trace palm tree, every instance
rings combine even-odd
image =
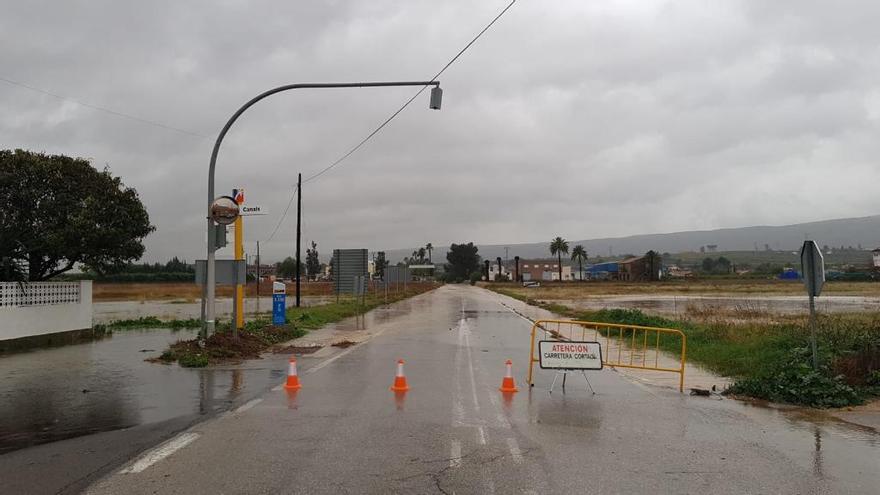
[[[419,260],[420,263],[424,263],[425,256],[426,252],[426,250],[424,247],[420,247],[417,252]]]
[[[425,247],[428,255],[428,261],[430,265],[432,262],[432,254],[433,248],[432,243],[427,243]]]
[[[561,258],[562,254],[568,254],[568,242],[561,237],[557,237],[551,241],[550,248],[551,255],[558,255],[558,266],[559,280],[562,281],[562,269]]]
[[[576,245],[573,249],[571,255],[571,259],[578,262],[579,268],[580,278],[583,282],[583,270],[582,266],[583,262],[587,260],[587,253],[585,249],[582,245]]]

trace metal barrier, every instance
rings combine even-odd
[[[529,386],[533,384],[533,367],[540,359],[535,353],[538,330],[543,332],[543,340],[576,341],[596,341],[603,345],[602,360],[605,366],[680,373],[679,388],[683,393],[686,356],[686,337],[684,333],[676,329],[568,320],[536,320],[532,326],[528,380]],[[666,346],[669,338],[681,339],[680,362],[677,368],[663,365],[661,359],[668,362],[668,358],[661,350],[661,335]]]

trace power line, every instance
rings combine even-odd
[[[312,181],[330,170],[353,154],[378,133],[399,114],[413,102],[428,86],[426,85],[419,89],[419,91],[408,100],[399,108],[355,146],[335,161],[323,169],[303,180],[304,183]],[[448,68],[487,31],[515,4],[516,0],[512,0],[494,19],[490,22],[468,43],[436,74],[431,79],[432,83]]]
[[[192,131],[187,130],[128,114],[107,108],[87,103],[78,99],[62,95],[5,77],[0,76],[0,81],[62,100],[72,102],[91,109],[156,127],[205,139],[210,139],[208,136]]]
[[[355,146],[325,168],[310,176],[304,179],[302,183],[307,183],[319,177],[333,168],[345,160],[356,152],[373,137],[377,134],[414,101],[429,85],[425,85],[409,99]],[[431,79],[432,83],[441,75],[455,62],[517,2],[513,0],[497,15],[438,72]],[[282,216],[269,238],[263,242],[268,242],[272,239],[284,220],[296,195],[295,189]]]
[[[288,212],[297,193],[297,189],[295,189],[282,215],[271,234],[264,242],[267,243],[272,240],[279,229]]]

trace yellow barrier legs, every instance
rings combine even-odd
[[[536,325],[533,325],[531,331],[531,336],[530,353],[529,360],[528,383],[530,387],[533,385],[532,378],[533,374],[534,354],[535,341],[536,329]]]
[[[683,393],[684,383],[685,367],[686,359],[686,348],[687,350],[686,336],[682,332],[681,336],[682,342],[681,354],[680,377],[680,392]]]

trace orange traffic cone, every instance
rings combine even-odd
[[[290,390],[296,390],[302,387],[298,377],[295,357],[291,357],[289,361],[289,369],[286,383],[284,388]]]
[[[401,392],[409,390],[406,378],[403,371],[404,360],[399,358],[397,365],[397,369],[393,385],[390,388],[391,391]]]
[[[502,384],[499,390],[503,392],[518,392],[512,373],[512,361],[508,359],[505,364],[506,364],[506,373],[503,379]]]

